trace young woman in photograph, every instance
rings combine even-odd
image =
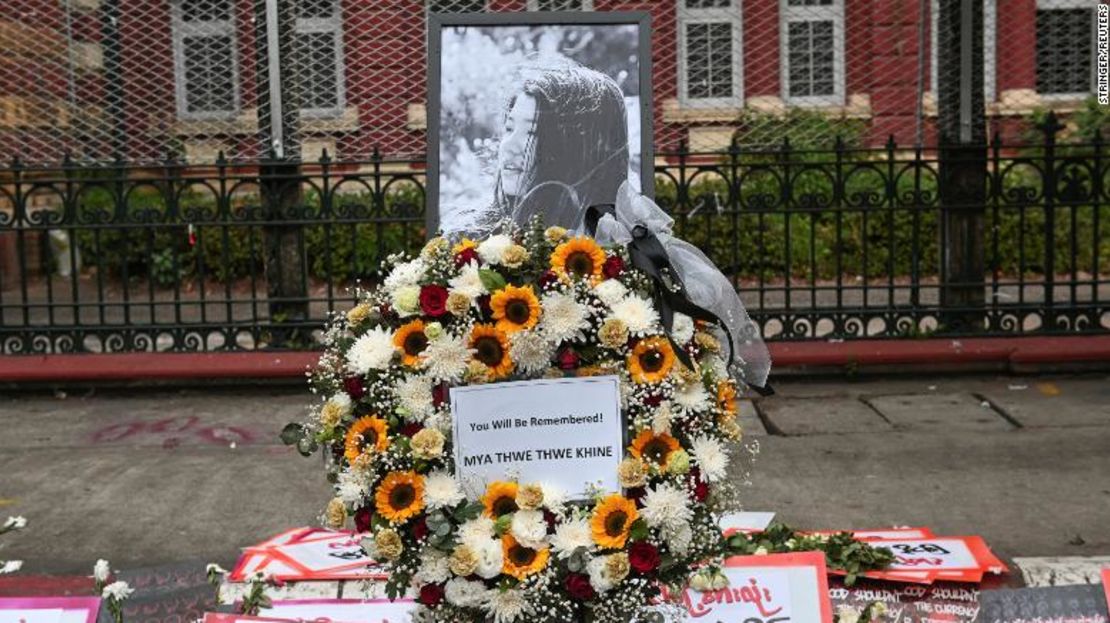
[[[533,71],[506,104],[502,136],[498,148],[493,202],[479,220],[479,228],[488,231],[507,218],[522,225],[535,215],[541,215],[545,224],[580,229],[586,208],[591,205],[614,202],[620,185],[628,179],[629,154],[626,109],[622,91],[614,80],[599,72],[578,66]]]

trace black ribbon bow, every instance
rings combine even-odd
[[[694,369],[689,353],[672,337],[674,312],[680,312],[694,319],[714,323],[724,331],[729,341],[728,366],[732,366],[734,359],[733,337],[727,325],[712,312],[692,302],[688,297],[685,285],[672,264],[662,243],[653,231],[641,224],[636,224],[631,231],[632,239],[626,246],[631,264],[653,280],[653,301],[660,314],[660,320],[677,358],[689,369]],[[596,237],[596,230],[601,218],[606,215],[615,216],[615,204],[598,204],[587,207],[584,221],[585,231],[592,237]],[[775,393],[769,383],[762,387],[749,384],[760,395],[766,396]]]

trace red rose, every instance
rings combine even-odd
[[[418,521],[414,523],[411,530],[413,537],[417,540],[423,540],[428,534],[428,529],[425,517],[421,517]]]
[[[444,383],[441,383],[434,386],[432,390],[433,405],[436,407],[442,406],[448,399],[448,385]]]
[[[478,297],[476,300],[482,313],[484,319],[488,319],[492,317],[491,296],[487,294]]]
[[[663,399],[663,395],[653,393],[644,398],[644,405],[651,407],[658,407],[662,403]]]
[[[346,392],[352,400],[357,400],[365,395],[365,389],[360,378],[353,376],[344,379],[344,388]]]
[[[440,317],[446,313],[446,303],[448,296],[448,290],[440,285],[431,284],[422,286],[419,297],[421,307],[424,313],[433,317]]]
[[[371,528],[372,512],[371,507],[364,507],[355,512],[354,521],[356,527],[356,531],[360,533],[369,532]]]
[[[608,257],[603,264],[602,271],[605,277],[611,279],[617,278],[623,271],[625,266],[623,260],[618,256],[614,255]]]
[[[419,600],[423,605],[430,606],[434,606],[438,604],[443,600],[445,592],[443,586],[436,584],[427,584],[422,586],[419,592]]]
[[[559,354],[557,359],[559,368],[565,371],[573,371],[579,367],[580,359],[576,352],[571,348],[569,347],[562,350]]]
[[[455,262],[458,267],[464,266],[472,261],[481,262],[475,248],[466,248],[455,255]]]
[[[660,556],[657,548],[653,545],[645,541],[639,541],[631,545],[629,552],[629,563],[632,569],[641,574],[646,574],[655,570],[660,565]]]
[[[590,583],[588,576],[583,574],[573,573],[569,573],[565,581],[566,590],[572,598],[582,601],[589,601],[595,599],[597,595]]]
[[[691,494],[693,499],[698,502],[703,502],[709,494],[709,485],[701,478],[700,471],[697,467],[691,468],[686,477],[687,483],[691,490]]]
[[[401,433],[406,436],[411,437],[425,428],[422,424],[414,422],[410,422],[401,427],[400,430]]]
[[[625,497],[633,501],[637,507],[643,508],[642,500],[646,494],[646,487],[636,487],[634,488],[630,488],[625,491]]]
[[[695,484],[693,493],[694,497],[697,502],[704,502],[709,493],[709,485],[705,482],[700,480]]]
[[[537,282],[541,289],[545,288],[558,281],[558,277],[552,270],[545,270],[538,278]]]
[[[547,525],[547,533],[554,533],[559,522],[558,516],[554,514],[554,513],[547,509],[543,509],[543,513],[544,519]]]

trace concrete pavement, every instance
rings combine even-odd
[[[787,379],[775,383],[779,393],[744,409],[749,441],[760,449],[753,463],[737,468],[735,477],[752,481],[744,490],[749,510],[777,510],[781,519],[802,528],[868,528],[895,524],[928,525],[945,534],[982,534],[1002,556],[1089,556],[1110,554],[1110,380],[1103,375],[1059,377],[969,377],[842,381]],[[304,387],[158,389],[55,393],[6,393],[0,401],[0,516],[25,515],[29,529],[0,539],[0,558],[25,559],[25,573],[88,574],[97,557],[109,558],[116,568],[146,567],[188,560],[233,563],[238,549],[291,526],[312,524],[329,496],[318,456],[307,460],[281,445],[276,435],[284,423],[302,414],[312,397]]]

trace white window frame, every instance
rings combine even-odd
[[[345,67],[343,41],[344,37],[341,0],[333,0],[335,10],[330,17],[322,18],[312,18],[296,17],[294,25],[294,31],[296,35],[307,34],[331,34],[334,42],[334,59],[336,75],[336,106],[329,108],[301,108],[300,112],[303,118],[328,118],[342,115],[346,105],[345,94]]]
[[[782,98],[788,105],[817,107],[826,106],[843,106],[846,100],[845,75],[845,21],[844,0],[833,0],[832,5],[816,6],[791,6],[788,0],[780,0],[779,6],[780,72]],[[833,73],[834,94],[830,95],[790,97],[789,68],[789,24],[797,22],[816,22],[819,21],[833,21]]]
[[[1087,91],[1067,93],[1038,93],[1039,97],[1047,101],[1084,99],[1092,95],[1096,89],[1097,73],[1097,56],[1098,52],[1097,39],[1097,5],[1101,3],[1090,0],[1036,0],[1035,10],[1090,9],[1092,14],[1090,35],[1092,39],[1091,44],[1092,57],[1091,62],[1091,72]],[[1036,81],[1036,56],[1035,47],[1036,43],[1034,40],[1034,89]]]
[[[175,86],[175,98],[179,118],[186,120],[215,120],[233,118],[237,116],[241,109],[240,81],[238,55],[238,43],[235,22],[235,6],[232,0],[221,0],[228,5],[229,17],[225,20],[211,20],[199,22],[186,22],[183,15],[182,0],[172,0],[171,9]],[[192,112],[188,111],[184,40],[189,37],[227,37],[230,42],[232,62],[232,89],[233,109],[220,111]]]
[[[987,103],[997,102],[997,0],[983,0],[983,12],[984,16],[983,35],[984,63],[983,73],[984,77],[984,98]],[[931,0],[930,9],[930,66],[929,87],[932,93],[938,95],[938,47],[939,3],[938,0]]]
[[[593,11],[593,0],[581,0],[582,6],[580,9],[570,9],[573,11]],[[527,0],[527,10],[532,11],[540,11],[539,4],[540,0]]]
[[[678,52],[678,97],[679,105],[684,108],[741,108],[744,104],[744,94],[742,7],[741,0],[730,0],[730,6],[723,8],[686,8],[686,0],[678,0],[677,4]],[[687,24],[724,23],[730,24],[732,37],[732,76],[733,92],[731,97],[719,98],[690,98],[688,94],[688,68],[687,61],[688,47],[686,30]]]

